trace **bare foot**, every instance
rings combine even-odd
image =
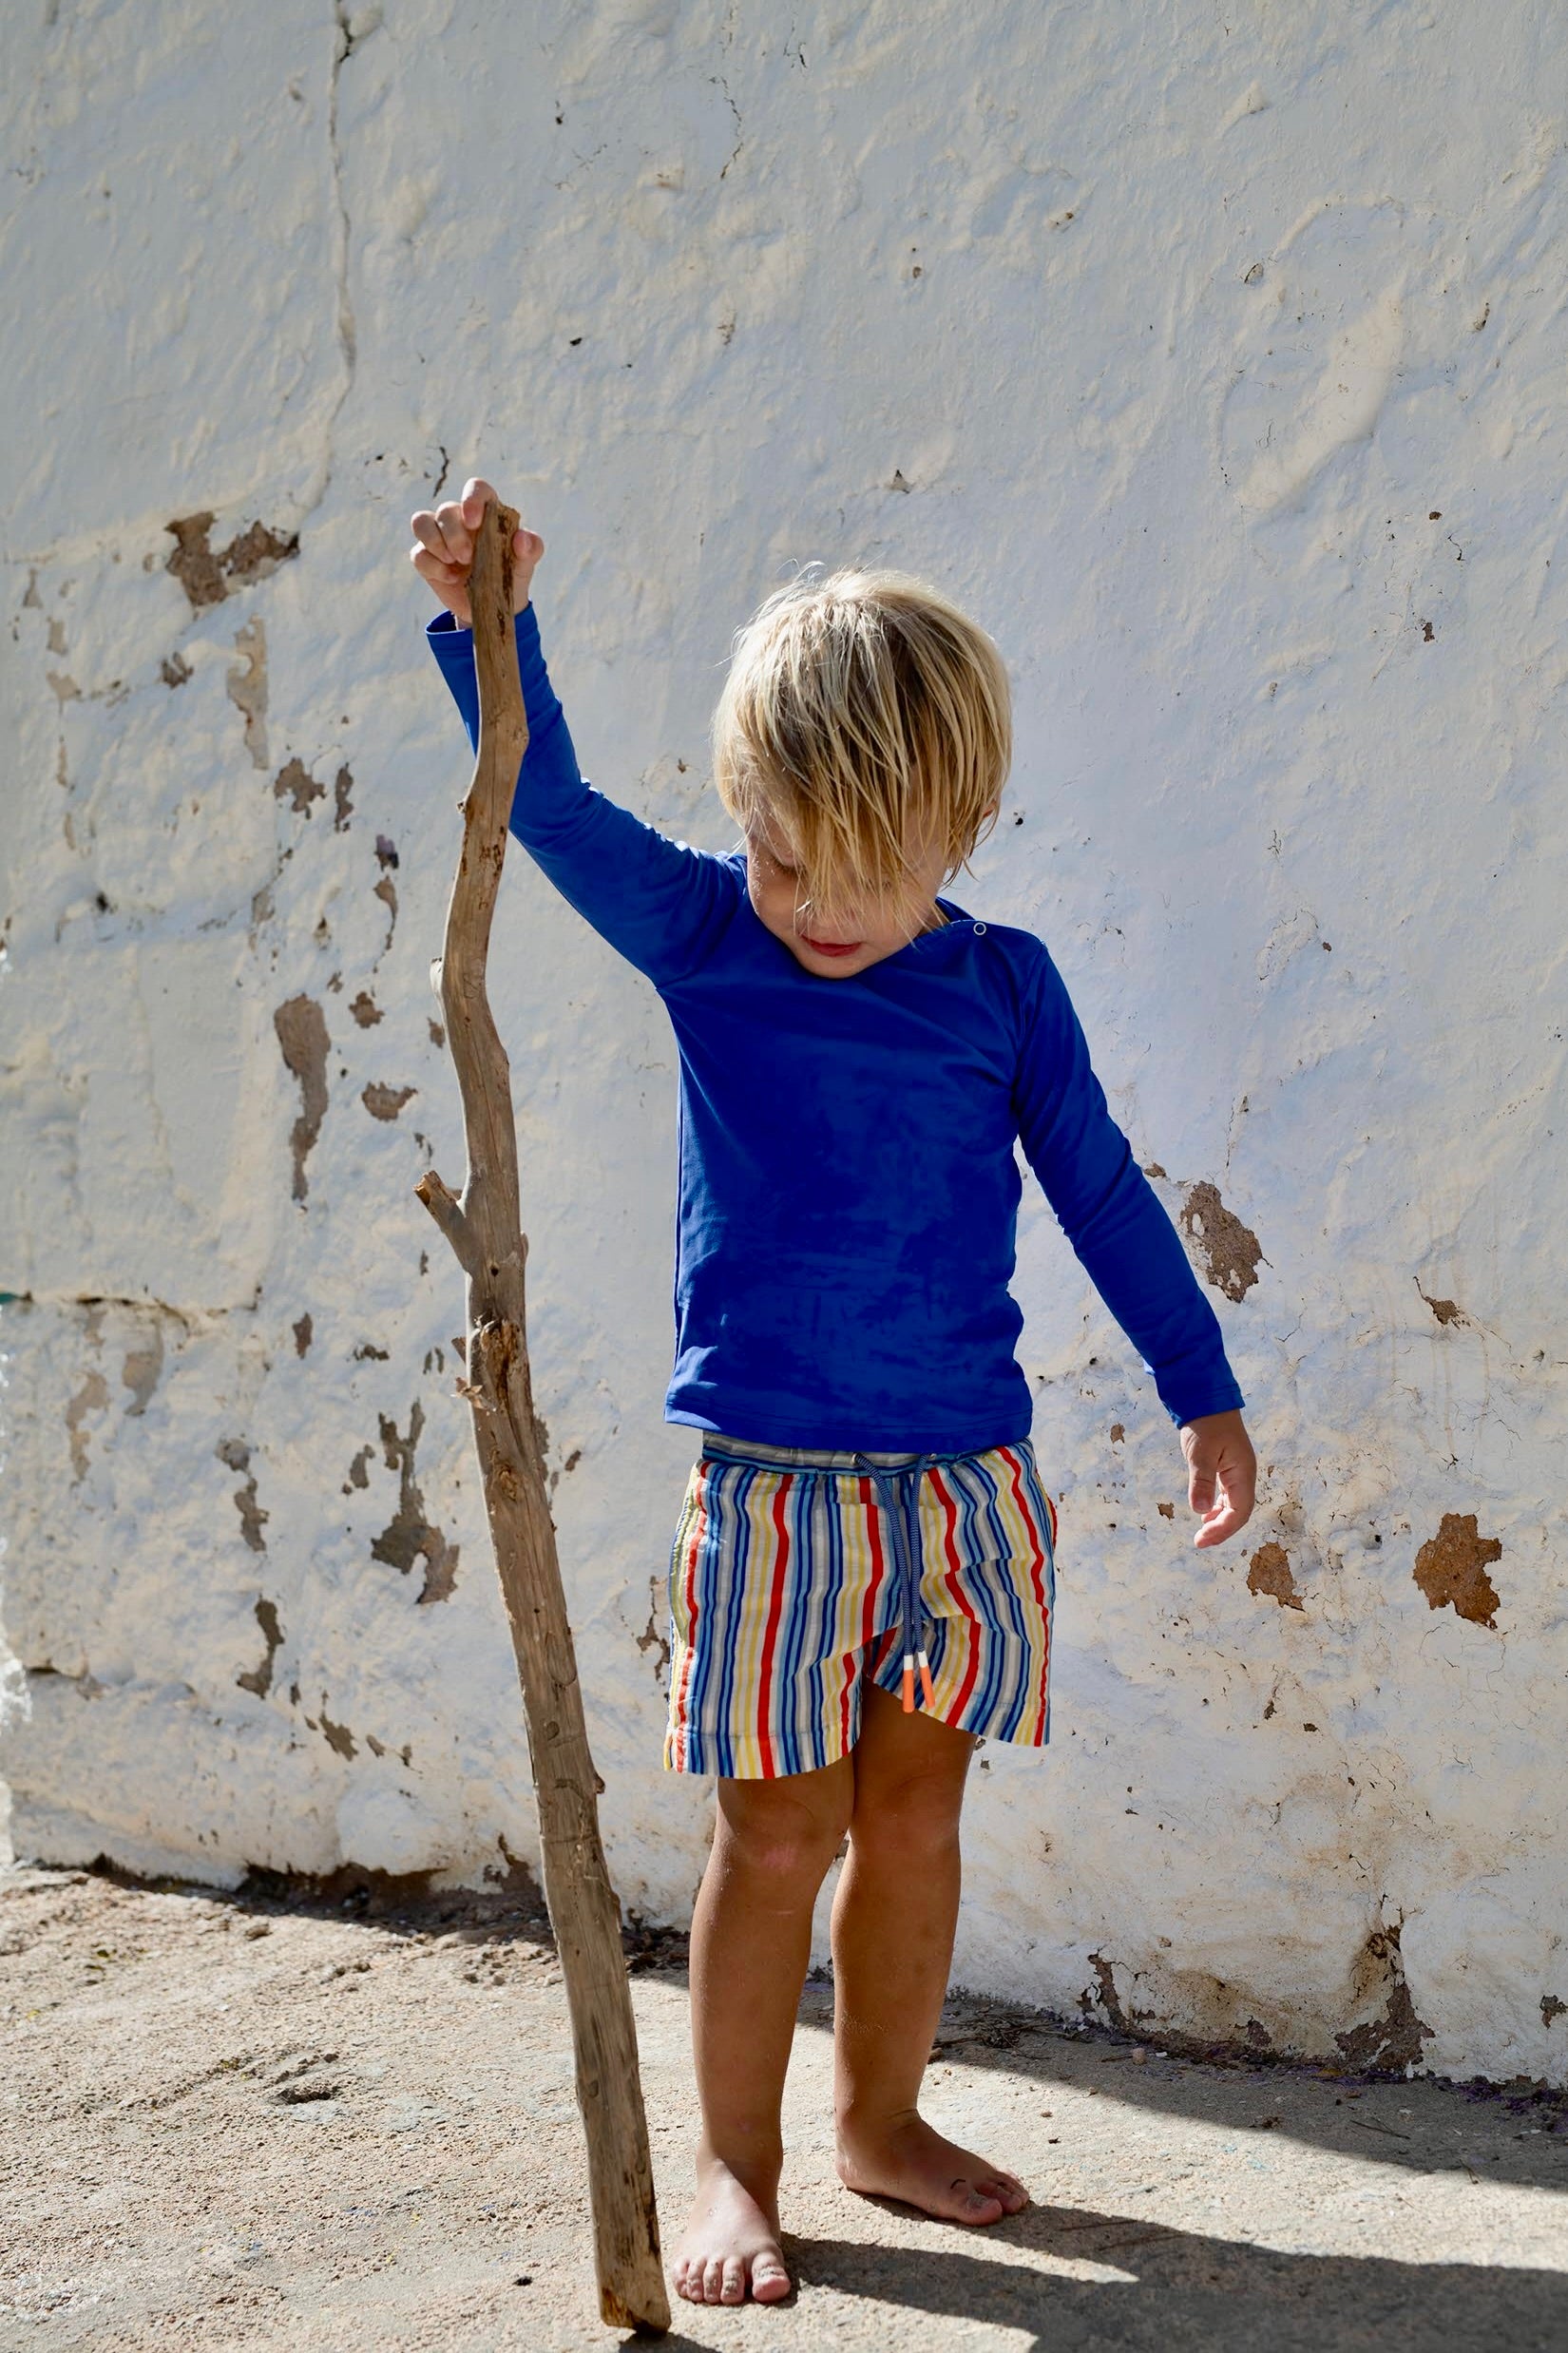
[[[940,2219],[984,2227],[1028,2205],[1029,2195],[1017,2177],[940,2135],[916,2114],[911,2113],[874,2129],[839,2125],[837,2169],[843,2185],[858,2193],[896,2198]]]
[[[740,2304],[749,2293],[758,2302],[774,2303],[789,2295],[792,2284],[782,2256],[775,2210],[752,2195],[730,2169],[716,2158],[699,2167],[697,2196],[672,2261],[671,2274],[678,2295],[696,2304]]]

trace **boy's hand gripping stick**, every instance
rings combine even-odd
[[[601,2312],[607,2324],[660,2333],[670,2326],[631,2001],[620,1934],[619,1905],[608,1879],[598,1826],[596,1791],[602,1789],[591,1761],[534,1415],[525,1328],[525,1254],[508,1062],[487,999],[486,960],[516,782],[528,737],[511,613],[515,511],[491,501],[476,536],[470,591],[480,718],[478,756],[463,808],[464,832],[439,965],[433,967],[460,1086],[468,1164],[463,1194],[454,1198],[432,1169],[414,1187],[451,1245],[467,1274],[467,1378],[456,1385],[470,1405],[490,1532],[521,1680],[539,1820],[545,1900],[558,1945],[571,2018],[578,2099],[585,2130]]]

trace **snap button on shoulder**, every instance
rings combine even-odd
[[[977,937],[985,934],[986,927],[983,921],[977,921],[974,926],[974,932]]]

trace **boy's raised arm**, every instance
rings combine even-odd
[[[679,979],[703,962],[735,909],[737,895],[732,874],[719,859],[669,838],[583,780],[560,702],[548,679],[531,603],[517,613],[514,625],[530,737],[509,817],[509,830],[568,902],[622,955],[660,987]],[[448,610],[428,623],[427,639],[464,721],[471,748],[478,745],[478,699],[471,633]]]
[[[538,533],[520,527],[513,540],[515,631],[530,737],[514,794],[508,828],[564,897],[617,950],[662,988],[703,963],[736,909],[741,886],[724,861],[671,839],[587,784],[582,776],[560,704],[547,675],[528,589],[545,547]],[[467,483],[461,498],[411,518],[415,543],[409,552],[415,568],[446,608],[427,626],[427,641],[463,717],[471,748],[478,750],[478,694],[468,592],[475,532],[496,492],[477,476]]]
[[[1061,976],[1042,948],[1014,1093],[1014,1110],[1025,1154],[1081,1263],[1112,1315],[1138,1349],[1173,1421],[1179,1425],[1241,1407],[1244,1400],[1228,1363],[1217,1316],[1197,1281],[1176,1229],[1135,1159],[1127,1138],[1113,1118],[1091,1064],[1084,1034]]]

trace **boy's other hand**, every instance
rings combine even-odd
[[[417,543],[408,551],[414,567],[463,627],[472,625],[468,588],[473,559],[473,536],[482,522],[487,502],[500,498],[493,487],[481,478],[472,478],[466,484],[460,500],[413,513],[410,523]],[[544,552],[544,542],[536,532],[521,527],[514,536],[513,612],[518,612],[528,603],[532,574]]]
[[[1224,1541],[1247,1522],[1255,1505],[1256,1458],[1238,1409],[1195,1418],[1181,1427],[1180,1438],[1189,1471],[1189,1504],[1202,1521],[1194,1538],[1195,1547],[1208,1547]]]

